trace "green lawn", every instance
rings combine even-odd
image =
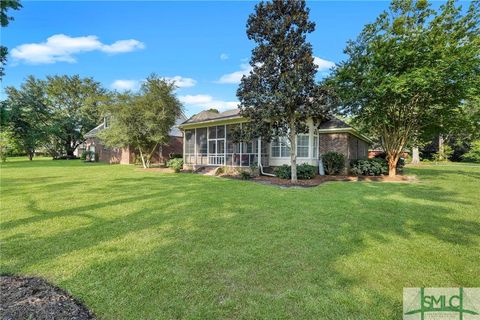
[[[67,290],[84,302],[102,319],[213,319],[217,318],[236,319],[283,318],[306,319],[401,319],[402,287],[480,287],[480,166],[425,166],[407,171],[420,177],[420,182],[412,184],[398,183],[333,182],[307,189],[286,189],[244,181],[189,174],[167,174],[138,171],[132,166],[88,164],[77,161],[35,160],[31,162],[14,159],[1,166],[1,272],[41,276]]]

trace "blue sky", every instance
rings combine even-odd
[[[207,108],[214,107],[222,110],[234,107],[237,100],[235,95],[239,78],[248,68],[248,61],[253,43],[246,38],[245,27],[248,15],[253,12],[255,2],[247,1],[185,2],[148,1],[144,2],[116,1],[23,1],[23,9],[11,12],[15,19],[6,29],[2,29],[1,42],[11,50],[2,87],[10,85],[18,86],[30,73],[40,78],[55,74],[78,74],[94,78],[108,88],[122,90],[137,87],[139,82],[151,73],[176,80],[178,85],[177,95],[184,104],[188,116]],[[316,24],[316,30],[307,38],[312,44],[320,67],[319,78],[327,72],[328,67],[344,58],[343,50],[348,39],[355,38],[365,24],[374,20],[379,13],[388,7],[388,2],[378,1],[307,1],[311,11],[311,18]]]

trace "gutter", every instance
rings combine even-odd
[[[266,173],[263,171],[263,167],[261,161],[261,139],[259,136],[258,141],[257,151],[258,153],[258,164],[260,171],[261,175],[269,176],[274,177],[276,176],[274,174]]]

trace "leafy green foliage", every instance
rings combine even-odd
[[[311,179],[315,177],[317,172],[317,167],[304,163],[305,164],[297,165],[297,169],[298,179],[303,180],[307,179]],[[287,165],[284,165],[277,167],[274,169],[274,173],[276,177],[278,177],[282,179],[290,179],[291,177],[291,166]]]
[[[335,152],[331,151],[333,152],[329,152],[322,154],[322,160],[324,168],[326,174],[331,175],[337,175],[343,173],[345,166],[345,157],[342,153]]]
[[[477,140],[472,143],[472,145],[470,151],[463,155],[463,161],[468,162],[473,162],[480,163],[480,140]]]
[[[333,75],[327,82],[335,86],[337,92],[341,98],[342,112],[353,115],[356,121],[369,131],[372,136],[378,137],[387,153],[387,160],[389,164],[389,174],[394,175],[396,171],[396,164],[405,146],[428,128],[449,126],[453,119],[461,120],[464,102],[478,94],[478,81],[480,65],[479,9],[478,2],[472,2],[466,11],[462,11],[452,0],[441,6],[439,12],[432,10],[426,0],[413,1],[393,0],[387,13],[383,12],[374,23],[366,25],[356,40],[349,42],[345,50],[348,58],[335,69]]]
[[[33,157],[35,150],[43,144],[47,139],[50,122],[49,121],[50,115],[45,87],[45,81],[39,80],[32,76],[29,76],[19,89],[10,86],[5,89],[7,96],[5,104],[2,108],[6,108],[2,112],[2,117],[7,114],[7,119],[2,121],[4,124],[1,130],[8,129],[11,133],[11,137],[18,148],[24,151],[28,156],[31,161]]]
[[[10,10],[19,10],[22,6],[19,0],[2,0],[0,3],[0,10],[1,8],[0,17],[0,24],[3,29],[8,25],[10,21],[14,20],[12,16],[8,16],[7,11]],[[4,67],[6,63],[8,52],[8,48],[2,45],[0,47],[0,81],[4,75]]]
[[[376,176],[388,174],[388,165],[386,160],[381,158],[372,158],[374,159],[356,160],[351,162],[350,172],[354,175],[361,175]]]
[[[111,122],[110,126],[99,134],[99,138],[103,140],[106,145],[112,147],[123,147],[130,146],[139,151],[142,164],[145,168],[149,167],[151,158],[154,152],[158,151],[158,146],[168,142],[168,135],[176,120],[183,112],[183,107],[175,95],[174,91],[176,87],[174,84],[161,78],[154,74],[151,74],[142,85],[139,93],[117,93],[113,98],[112,102],[106,107],[106,112],[110,117]]]
[[[62,76],[48,76],[45,88],[48,100],[49,114],[49,128],[48,133],[53,151],[59,154],[65,154],[68,156],[73,156],[74,149],[85,140],[83,135],[98,125],[101,120],[101,108],[108,100],[108,96],[105,90],[100,83],[91,78],[81,78],[77,75],[69,76],[66,75]]]
[[[171,168],[177,173],[179,173],[183,168],[183,159],[177,158],[172,158],[174,159],[170,159],[167,163],[167,167]]]
[[[244,127],[248,140],[261,136],[268,140],[273,136],[286,136],[291,142],[291,164],[296,168],[296,144],[295,138],[297,132],[306,132],[306,120],[312,117],[317,124],[326,118],[332,100],[332,96],[327,88],[321,87],[315,83],[315,76],[317,68],[314,62],[311,44],[306,41],[306,36],[315,30],[315,24],[309,20],[309,10],[306,6],[304,1],[293,1],[281,0],[273,2],[260,2],[255,7],[255,13],[250,15],[247,24],[247,36],[257,44],[252,51],[250,63],[252,70],[249,74],[243,77],[237,92],[240,103],[241,114],[251,121]],[[295,168],[292,172],[292,182],[298,178]]]

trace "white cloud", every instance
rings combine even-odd
[[[84,52],[99,51],[111,54],[130,52],[136,50],[145,48],[143,43],[134,39],[124,40],[120,40],[108,45],[101,42],[98,37],[93,35],[76,37],[72,37],[62,34],[57,34],[47,38],[46,42],[22,44],[12,49],[11,54],[14,60],[21,61],[31,64],[49,64],[57,62],[67,62],[72,63],[76,62],[75,55]]]
[[[196,85],[197,81],[191,78],[188,78],[180,76],[176,76],[172,77],[165,77],[166,80],[175,82],[175,85],[180,88],[192,87]]]
[[[220,59],[223,60],[227,60],[229,57],[226,53],[222,53],[220,56]]]
[[[247,75],[252,69],[252,68],[249,64],[245,63],[240,65],[240,70],[227,74],[221,76],[219,80],[215,81],[218,83],[223,84],[236,84],[240,83],[240,81],[243,75]]]
[[[120,91],[135,90],[139,89],[140,85],[140,81],[136,80],[116,80],[111,84],[111,88]]]
[[[232,109],[237,107],[239,103],[238,101],[229,101],[219,100],[209,95],[200,94],[198,95],[187,95],[179,96],[179,100],[186,105],[198,108],[205,109],[215,108],[221,111],[228,109]]]
[[[315,56],[314,57],[314,62],[318,67],[317,71],[318,70],[320,72],[328,71],[333,67],[335,66],[335,63],[331,61],[325,60],[319,57]]]

